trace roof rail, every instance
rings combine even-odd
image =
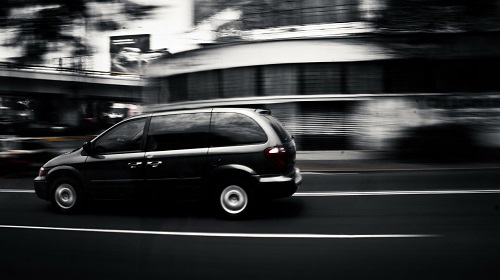
[[[267,109],[256,109],[255,112],[256,112],[263,115],[271,115],[271,110]]]

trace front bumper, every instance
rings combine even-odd
[[[48,200],[49,200],[48,191],[48,184],[45,177],[41,177],[39,176],[34,179],[34,187],[36,195],[41,199]]]
[[[286,175],[275,176],[269,177],[257,177],[258,185],[258,192],[260,197],[270,199],[288,197],[293,195],[299,188],[302,182],[302,176],[299,169],[296,168],[294,171]]]

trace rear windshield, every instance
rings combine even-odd
[[[288,132],[283,126],[276,118],[271,115],[264,115],[265,119],[267,119],[273,128],[276,133],[277,133],[279,137],[282,142],[286,142],[291,140],[291,136]]]

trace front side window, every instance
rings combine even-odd
[[[207,140],[210,118],[210,113],[185,113],[187,114],[166,115],[153,117],[149,128],[147,150],[150,151],[160,151],[186,149],[203,148],[208,147]]]
[[[251,118],[245,115],[237,113],[214,113],[212,118],[211,137],[211,144],[213,147],[217,147],[237,145],[258,144],[267,142],[267,136],[263,130],[257,122]]]
[[[96,153],[101,154],[112,153],[133,152],[140,151],[142,147],[143,136],[146,118],[142,118],[140,119],[135,119],[121,124],[115,127],[97,139],[94,144],[94,149]]]

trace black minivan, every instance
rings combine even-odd
[[[295,168],[296,148],[293,139],[269,110],[229,108],[213,108],[153,113],[129,118],[116,124],[80,148],[52,159],[40,168],[39,176],[34,179],[34,187],[38,198],[50,201],[58,211],[69,213],[79,210],[91,199],[187,199],[209,199],[221,214],[231,217],[243,216],[261,199],[288,197],[296,192],[302,180],[299,170]]]

